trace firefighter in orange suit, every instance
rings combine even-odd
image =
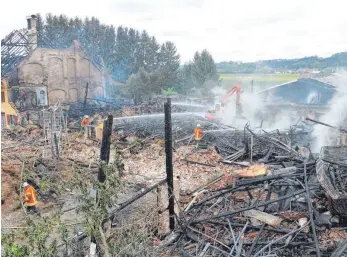
[[[82,130],[84,130],[87,124],[88,126],[89,123],[89,116],[87,115],[85,115],[82,120],[81,124]]]
[[[31,212],[31,211],[39,215],[40,215],[39,211],[37,210],[36,206],[38,203],[38,198],[37,193],[33,186],[28,184],[26,181],[23,185],[24,191],[24,197],[25,205],[28,211]]]
[[[196,141],[200,141],[202,138],[203,131],[202,130],[200,127],[200,124],[197,124],[197,126],[194,130],[194,138]]]

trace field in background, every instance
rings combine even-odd
[[[254,91],[255,92],[274,86],[281,84],[298,79],[300,75],[298,74],[220,74],[221,83],[223,88],[228,89],[235,86],[239,81],[243,90],[247,91],[251,91],[251,82],[253,79]]]

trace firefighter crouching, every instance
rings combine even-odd
[[[25,204],[24,205],[26,208],[28,212],[33,212],[39,215],[40,217],[40,213],[36,207],[36,206],[38,203],[38,198],[37,193],[33,186],[28,184],[29,183],[25,182],[23,183],[24,193],[24,200]]]

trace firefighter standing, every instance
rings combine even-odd
[[[203,142],[202,143],[202,138],[203,132],[200,126],[200,124],[197,124],[197,126],[194,130],[194,137],[195,141],[197,144],[196,143],[196,148],[205,148]]]
[[[36,206],[38,203],[38,198],[37,193],[33,186],[28,184],[27,182],[24,182],[23,186],[24,190],[24,199],[25,205],[28,211],[31,212],[31,211],[39,215],[40,217],[40,214]]]
[[[87,115],[86,114],[82,120],[81,124],[82,130],[85,130],[86,125],[90,124],[89,123],[89,116]]]
[[[194,130],[194,137],[195,141],[200,141],[202,138],[203,131],[202,130],[200,127],[200,124],[197,124],[197,126]]]

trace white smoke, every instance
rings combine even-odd
[[[267,113],[266,104],[263,99],[261,99],[259,95],[248,92],[241,92],[240,102],[243,110],[242,116],[246,119],[239,119],[235,118],[236,112],[236,95],[230,96],[227,100],[227,107],[223,111],[223,123],[241,129],[244,127],[248,121],[252,129],[259,127],[262,123],[262,128],[267,131],[278,129],[280,130],[287,129],[297,121],[298,117],[293,115],[290,111],[284,110],[277,113],[275,118],[271,113]],[[215,96],[217,102],[221,100],[226,92],[220,88],[217,88],[212,90]]]
[[[310,92],[310,93],[307,98],[307,104],[312,104],[317,103],[318,97],[318,93],[314,91]]]
[[[330,102],[330,110],[324,115],[318,120],[333,126],[339,127],[344,126],[347,118],[347,71],[340,71],[330,78],[331,83],[336,87],[338,91]],[[313,137],[314,139],[312,147],[312,152],[319,152],[322,147],[328,145],[336,145],[338,141],[339,132],[328,127],[318,124],[314,126]]]
[[[236,109],[236,95],[231,96],[227,99],[228,104],[223,114],[224,118],[224,123],[242,129],[248,121],[253,129],[259,127],[261,123],[264,130],[269,131],[277,129],[282,130],[286,130],[292,125],[296,124],[300,119],[300,115],[304,115],[304,112],[290,111],[285,109],[279,110],[272,110],[266,109],[266,103],[258,95],[247,92],[242,92],[241,97],[241,103],[243,111],[242,115],[246,118],[244,119],[235,119]],[[338,91],[330,102],[330,111],[323,116],[319,118],[319,121],[338,127],[346,126],[347,116],[347,71],[339,71],[339,72],[328,78],[329,82],[335,86],[336,86]],[[336,145],[339,136],[339,132],[326,126],[317,124],[313,128],[313,140],[311,150],[316,153],[320,151],[321,147],[327,145]],[[220,88],[215,88],[212,92],[214,93],[216,102],[220,102],[226,91]],[[316,102],[318,96],[317,92],[311,92],[307,98],[307,103],[312,104]]]
[[[226,93],[227,91],[221,87],[214,87],[211,91],[214,95],[215,104],[216,103],[221,102],[221,100]]]

